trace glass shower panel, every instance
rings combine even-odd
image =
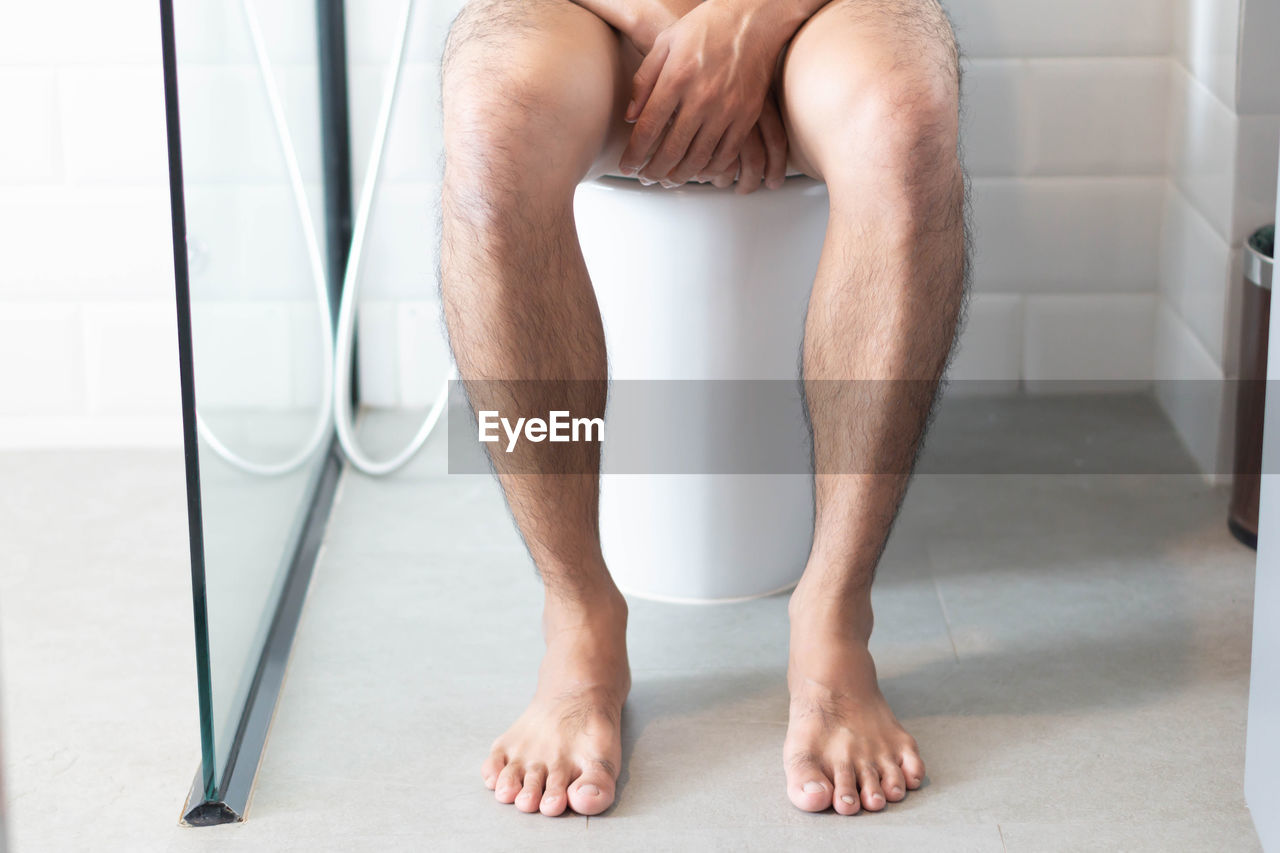
[[[357,361],[361,402],[359,440],[368,454],[379,461],[393,456],[409,444],[435,400],[452,362],[443,329],[438,280],[439,201],[443,159],[440,65],[449,26],[467,0],[417,0],[413,4],[395,98],[366,224],[365,241],[356,272],[360,306]],[[354,195],[360,200],[366,189],[380,114],[409,1],[346,4],[348,73],[351,126],[351,170]],[[441,473],[445,467],[442,423],[424,449],[407,467],[407,471]]]
[[[203,545],[205,621],[201,626],[197,588],[197,622],[205,796],[215,799],[244,722],[246,703],[331,440],[326,362],[331,332],[324,240],[324,209],[315,0],[231,0],[221,3],[174,3],[189,276]]]

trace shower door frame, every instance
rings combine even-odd
[[[173,0],[159,0],[171,211],[184,446],[202,749],[201,761],[182,811],[182,823],[194,826],[214,825],[244,820],[284,676],[286,665],[344,462],[335,437],[331,439],[309,487],[310,501],[293,536],[294,546],[259,658],[238,716],[238,724],[220,780],[217,776],[212,734],[212,691],[208,676],[199,677],[201,666],[207,667],[209,648],[202,513],[195,404],[195,389],[184,185],[183,181],[177,60]],[[325,224],[331,306],[336,321],[352,227],[352,201],[344,10],[343,0],[316,0],[321,142],[323,155]]]

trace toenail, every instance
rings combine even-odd
[[[825,787],[822,783],[815,781],[805,782],[802,790],[806,793],[816,793],[824,791]]]
[[[896,797],[896,795],[900,795],[902,792],[901,788],[895,786],[892,790],[891,793],[893,793]]]
[[[600,789],[595,784],[584,784],[579,789],[580,793],[590,796],[596,796],[601,793]]]
[[[841,798],[843,802],[851,805],[856,803],[855,798],[849,795],[843,795]]]
[[[519,793],[518,799],[523,800],[527,800],[531,796],[531,792],[526,791]]]

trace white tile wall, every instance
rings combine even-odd
[[[400,405],[413,408],[427,407],[434,401],[447,377],[451,360],[441,317],[441,308],[437,301],[399,303],[397,319],[400,380]]]
[[[1234,218],[1232,232],[1233,243],[1243,243],[1258,227],[1274,221],[1276,213],[1277,151],[1280,134],[1280,112],[1273,114],[1239,115],[1234,188]],[[1272,78],[1280,89],[1280,76]]]
[[[0,372],[0,447],[88,445],[175,445],[181,442],[172,257],[158,16],[155,0],[10,4],[0,31],[0,105],[7,119],[0,143],[0,356],[10,368]],[[237,6],[212,0],[178,3],[179,46],[185,63],[180,79],[189,186],[193,287],[200,306],[223,314],[222,328],[196,339],[206,356],[198,361],[198,392],[204,408],[245,403],[245,393],[277,406],[313,405],[320,395],[319,335],[312,278],[266,103]],[[313,3],[296,0],[256,4],[306,175],[310,178],[308,205],[318,215],[320,203]],[[197,311],[196,325],[210,325],[210,316]]]
[[[89,303],[82,306],[83,340],[88,415],[101,415],[170,417],[180,411],[176,316],[173,306],[165,303],[105,304]]]
[[[147,183],[158,185],[168,179],[162,73],[153,65],[66,68],[59,71],[62,146],[67,165],[67,180],[79,184],[124,184]],[[128,134],[119,132],[121,128],[129,128]]]
[[[1230,387],[1222,382],[1223,372],[1189,327],[1167,304],[1161,304],[1157,313],[1154,354],[1157,398],[1200,469],[1219,480],[1222,473],[1230,470],[1230,427],[1233,422],[1234,400],[1225,393]]]
[[[1156,299],[1155,294],[1056,294],[1027,296],[1023,372],[1028,391],[1047,393],[1091,391],[1131,391],[1149,386],[1154,376],[1153,351]]]
[[[974,282],[978,291],[1056,293],[1089,292],[1131,292],[1155,289],[1158,274],[1157,257],[1161,210],[1165,189],[1164,179],[1153,177],[1036,178],[975,178],[972,182],[973,224],[976,242]]]
[[[1028,149],[1030,174],[1044,175],[1164,175],[1167,166],[1166,147],[1167,104],[1169,91],[1169,64],[1163,57],[1121,57],[1109,58],[1034,60],[1026,64],[1027,85],[1025,111],[1030,115],[1032,132]]]
[[[942,0],[952,18],[960,44],[966,53],[975,57],[1081,56],[1162,56],[1168,53],[1173,12],[1170,0],[1079,0],[1069,3],[1052,0]]]
[[[947,375],[953,384],[948,393],[977,393],[1010,392],[1016,390],[1022,379],[1022,351],[1025,320],[1023,296],[1008,294],[973,294],[970,301],[965,325]]]
[[[73,413],[81,407],[84,394],[85,374],[80,323],[81,307],[75,304],[52,304],[28,303],[0,312],[0,362],[6,366],[0,372],[0,415],[44,415]]]
[[[0,68],[0,107],[4,112],[6,125],[10,130],[0,135],[0,181],[7,183],[46,183],[58,177],[61,165],[59,148],[57,144],[59,131],[56,94],[57,78],[53,70],[41,68]],[[22,132],[13,132],[12,128],[22,128]]]
[[[1222,101],[1203,83],[1184,68],[1174,70],[1170,136],[1172,175],[1175,184],[1204,214],[1220,235],[1229,240],[1232,236],[1233,212],[1232,205],[1236,159],[1237,119],[1233,110]]]
[[[0,258],[3,264],[3,299],[41,300],[71,298],[172,299],[172,263],[168,193],[165,186],[96,187],[67,184],[6,187],[0,195]]]
[[[1276,48],[1276,36],[1280,31],[1280,4],[1272,0],[1250,0],[1243,5],[1237,81],[1237,109],[1240,114],[1280,114],[1280,52]]]
[[[1161,240],[1160,259],[1163,299],[1191,328],[1201,345],[1217,364],[1225,364],[1227,338],[1225,325],[1230,287],[1233,249],[1204,217],[1190,200],[1176,189],[1172,189],[1165,210],[1165,217]]]
[[[1180,0],[1178,10],[1181,19],[1176,24],[1178,32],[1176,59],[1225,104],[1235,105],[1237,66],[1241,0]]]
[[[1241,0],[946,0],[966,56],[965,150],[973,181],[977,253],[971,318],[951,375],[1042,384],[1057,378],[1147,378],[1163,364],[1231,369],[1236,246],[1273,206],[1276,137],[1280,131],[1274,50],[1259,36],[1276,4],[1248,4],[1241,38]],[[3,377],[9,409],[0,411],[0,444],[28,440],[120,442],[125,435],[179,438],[158,412],[172,402],[151,381],[165,370],[173,298],[158,75],[158,18],[153,0],[14,5],[0,33],[0,104],[25,132],[0,138],[0,282],[5,341],[33,370]],[[216,0],[192,0],[179,8],[179,47],[200,65],[185,68],[182,82],[194,283],[200,297],[218,294],[232,313],[250,298],[281,306],[294,349],[258,355],[272,364],[259,372],[272,400],[305,403],[316,395],[314,314],[305,307],[312,281],[262,91],[238,10]],[[419,5],[366,258],[360,370],[366,400],[376,405],[422,405],[446,360],[436,307],[437,64],[446,29],[461,1]],[[312,6],[300,2],[258,4],[315,212],[320,204]],[[360,179],[401,0],[368,0],[348,6],[355,174]],[[1183,405],[1174,421],[1202,447],[1213,447],[1222,433],[1189,424],[1199,407]]]
[[[1135,298],[1146,307],[1146,332],[1127,335],[1122,374],[1150,377],[1150,365],[1134,352],[1135,341],[1150,344],[1154,302],[1140,295],[1155,293],[1160,279],[1160,239],[1169,165],[1170,44],[1175,11],[1170,0],[1141,0],[1123,5],[1097,0],[1067,5],[1047,0],[951,0],[947,3],[965,53],[964,149],[973,181],[974,222],[977,245],[970,324],[952,369],[952,377],[1018,381],[1025,375],[1024,355],[1041,370],[1054,352],[1066,358],[1063,348],[1033,342],[1023,295],[1118,294],[1131,313]],[[419,302],[435,290],[434,223],[438,149],[431,147],[439,118],[434,67],[448,22],[460,4],[455,2],[426,22],[415,22],[400,108],[387,148],[383,186],[371,227],[362,287],[370,306],[361,322],[362,384],[371,403],[420,398],[422,387],[400,388],[405,372],[399,313],[388,310],[384,300]],[[360,179],[400,6],[395,0],[377,0],[348,11],[353,105],[353,148]],[[1088,299],[1076,307],[1078,317],[1109,305]],[[1068,358],[1062,370],[1077,374],[1083,365]],[[1058,328],[1045,320],[1038,328]]]

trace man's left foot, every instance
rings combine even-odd
[[[874,663],[866,645],[871,633],[872,616],[869,595],[853,604],[834,601],[834,597],[816,594],[801,581],[790,601],[791,640],[788,679],[791,700],[789,725],[784,746],[784,760],[789,798],[801,810],[816,812],[832,807],[840,814],[882,810],[887,803],[899,801],[922,783],[926,771],[915,741],[900,725],[878,687]]]

